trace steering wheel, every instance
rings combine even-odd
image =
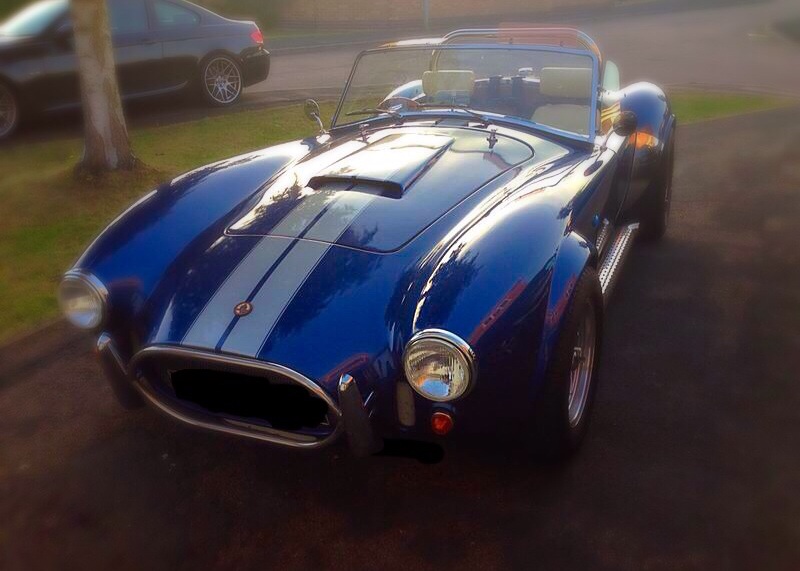
[[[421,109],[421,105],[415,100],[410,98],[397,96],[399,97],[390,97],[384,100],[379,104],[378,108],[384,110],[391,110],[391,107],[398,105],[402,105],[405,110],[417,110]]]

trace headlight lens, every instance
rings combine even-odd
[[[99,281],[91,276],[75,273],[70,273],[65,276],[60,285],[58,294],[59,304],[66,318],[75,326],[82,329],[94,329],[100,326],[103,320],[105,312],[105,289]]]
[[[474,380],[474,355],[468,344],[454,334],[440,330],[425,330],[414,336],[406,348],[404,356],[404,368],[407,379],[413,389],[426,398],[438,402],[442,402],[454,400],[465,394]]]

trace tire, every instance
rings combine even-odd
[[[535,430],[534,453],[538,458],[546,460],[560,460],[568,458],[578,449],[585,436],[596,391],[602,341],[603,302],[598,276],[594,269],[586,268],[580,277],[565,315],[561,332],[541,389],[534,407],[534,426]]]
[[[241,97],[243,89],[243,78],[241,66],[231,57],[224,55],[215,55],[206,59],[201,66],[200,75],[201,90],[206,101],[213,106],[224,107],[234,105]]]
[[[6,84],[0,81],[0,141],[6,140],[10,138],[18,128],[21,116],[20,103],[14,91]]]
[[[640,223],[639,237],[644,240],[652,242],[660,240],[665,234],[668,227],[671,203],[674,165],[675,138],[673,129],[671,134],[657,178],[651,190],[644,198]]]

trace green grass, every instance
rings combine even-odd
[[[59,315],[54,294],[61,273],[68,268],[96,234],[127,205],[162,181],[200,165],[280,142],[300,138],[313,133],[315,128],[303,117],[301,105],[235,113],[171,126],[140,129],[132,132],[132,141],[137,154],[147,167],[133,173],[119,173],[92,180],[76,180],[72,170],[81,155],[81,142],[76,139],[4,146],[0,152],[0,252],[0,341]],[[681,124],[781,105],[783,100],[766,96],[681,92],[672,94],[671,99]],[[333,104],[323,105],[324,116],[330,117]]]
[[[676,91],[669,94],[675,115],[679,122],[683,124],[769,109],[788,104],[790,100],[772,95],[733,93],[717,93],[701,91]]]
[[[301,106],[291,106],[230,114],[172,126],[142,129],[132,132],[132,141],[137,155],[147,167],[132,173],[118,173],[93,180],[77,180],[72,173],[83,148],[78,139],[3,146],[0,152],[0,248],[0,343],[19,332],[59,315],[54,293],[61,273],[70,266],[95,235],[126,206],[164,180],[201,165],[280,142],[304,137],[314,133],[315,127],[304,118]],[[329,118],[332,105],[323,105],[323,113]]]

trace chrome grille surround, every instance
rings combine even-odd
[[[166,414],[186,424],[214,431],[294,448],[312,449],[328,445],[337,439],[342,432],[341,411],[335,402],[322,388],[306,377],[286,367],[253,359],[215,353],[182,347],[155,345],[142,350],[134,356],[128,367],[128,376],[147,401]],[[211,413],[202,413],[182,405],[177,398],[172,398],[159,388],[160,380],[153,382],[152,373],[148,376],[145,371],[154,365],[161,368],[170,363],[191,364],[198,368],[233,371],[254,376],[276,375],[300,385],[327,404],[331,428],[330,433],[319,435],[273,429],[267,426]]]

